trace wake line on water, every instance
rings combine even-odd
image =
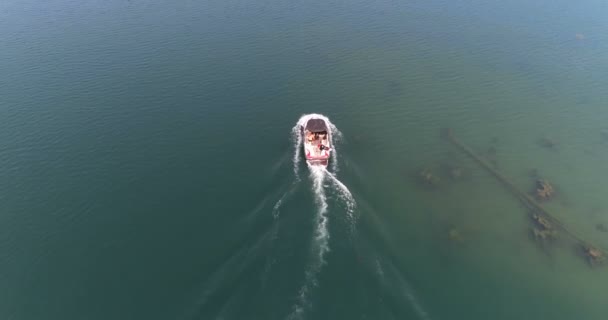
[[[345,203],[348,216],[352,227],[356,226],[355,225],[356,219],[354,213],[356,206],[356,202],[350,191],[335,175],[323,168],[328,177],[332,183],[336,188],[334,189],[338,192],[338,197]]]
[[[315,224],[316,226],[313,237],[313,246],[312,250],[313,260],[306,271],[305,282],[301,288],[298,295],[298,301],[288,319],[301,319],[306,308],[310,306],[308,299],[312,288],[317,286],[317,275],[325,263],[324,256],[329,250],[329,233],[327,225],[328,221],[327,214],[328,208],[327,199],[324,188],[325,172],[324,168],[316,166],[310,166],[310,177],[312,181],[312,189],[315,195],[315,201],[317,206],[317,210],[315,218]]]
[[[391,275],[395,278],[391,281],[387,280],[386,274],[379,259],[375,259],[375,271],[381,282],[385,286],[396,287],[400,287],[399,294],[408,301],[408,302],[420,319],[427,320],[431,320],[429,313],[425,309],[422,304],[416,296],[415,292],[410,284],[397,269],[396,267],[391,264],[387,264]]]
[[[280,209],[284,202],[294,193],[297,188],[298,184],[298,181],[293,182],[287,191],[283,193],[279,199],[274,205],[272,210],[272,214],[275,220],[278,220],[280,216]]]
[[[299,166],[301,154],[302,144],[302,139],[301,128],[304,123],[301,124],[301,119],[292,129],[292,141],[295,147],[294,149],[293,162],[293,171],[297,182],[301,181],[300,180],[299,173]]]
[[[320,118],[325,120],[329,128],[330,144],[333,148],[331,164],[332,173],[322,166],[308,166],[316,206],[315,223],[315,229],[313,234],[311,254],[312,259],[305,273],[305,282],[299,291],[297,303],[294,305],[292,313],[286,318],[291,319],[301,319],[306,309],[310,307],[309,297],[313,288],[318,286],[317,279],[318,274],[325,263],[325,255],[330,250],[329,243],[330,236],[328,226],[328,204],[327,199],[325,182],[329,180],[332,190],[336,192],[338,197],[345,204],[352,231],[355,229],[354,211],[356,206],[356,202],[350,191],[335,175],[338,169],[338,155],[336,143],[342,135],[335,125],[325,116],[318,114],[309,114],[301,117],[292,129],[292,140],[294,144],[293,168],[296,181],[300,182],[299,170],[301,161],[302,139],[301,128],[311,118]],[[275,207],[277,212],[282,202],[280,198]]]

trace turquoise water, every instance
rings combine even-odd
[[[481,155],[492,159],[499,170],[525,192],[533,188],[532,168],[555,185],[556,197],[542,205],[572,230],[597,245],[608,249],[608,235],[596,226],[608,223],[606,170],[608,114],[608,4],[603,1],[456,1],[452,0],[402,1],[138,1],[6,0],[0,3],[0,182],[0,319],[589,319],[604,319],[608,308],[605,290],[608,278],[606,267],[589,267],[576,244],[562,234],[554,245],[543,247],[529,238],[531,223],[525,208],[494,178],[440,136],[440,128],[452,127],[456,136]],[[302,114],[324,113],[342,134],[336,143],[338,156],[327,172],[312,172],[298,156],[292,129]],[[426,167],[441,179],[435,189],[419,185],[415,173]],[[462,179],[450,179],[445,167],[462,168]],[[542,139],[555,140],[555,148],[543,147]]]

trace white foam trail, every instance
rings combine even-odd
[[[285,195],[279,199],[273,208],[273,209],[272,213],[274,218],[277,219],[279,218],[280,211],[279,210]]]
[[[325,179],[325,168],[318,166],[311,166],[310,168],[313,185],[313,189],[315,194],[315,201],[318,207],[317,208],[316,222],[317,227],[315,231],[315,238],[317,246],[316,251],[318,258],[319,264],[324,264],[324,255],[329,249],[328,245],[329,235],[327,227],[327,222],[328,220],[326,215],[328,206],[323,183]]]
[[[313,238],[312,251],[313,260],[306,272],[305,282],[299,292],[298,301],[294,307],[292,312],[287,319],[301,319],[305,309],[309,306],[308,299],[310,292],[313,287],[317,286],[317,275],[325,263],[324,256],[329,250],[329,244],[328,219],[326,215],[328,210],[327,199],[324,188],[324,183],[327,171],[322,166],[309,166],[312,183],[312,187],[315,197],[315,201],[317,205],[317,210],[315,218],[316,222],[316,227]]]
[[[337,187],[335,190],[338,192],[338,197],[345,203],[348,216],[353,228],[355,225],[356,219],[354,213],[356,206],[356,202],[350,191],[335,175],[330,172],[326,171],[327,175],[330,179],[333,185]]]
[[[298,171],[300,160],[300,153],[302,148],[302,144],[301,123],[300,125],[301,120],[299,120],[297,124],[292,128],[292,141],[294,144],[293,167],[294,173],[297,182],[300,180],[299,175],[299,169]]]
[[[312,189],[317,207],[315,219],[315,228],[312,242],[312,260],[306,272],[304,285],[300,289],[297,303],[294,305],[292,313],[286,319],[302,319],[305,311],[310,305],[309,300],[309,296],[312,290],[317,284],[317,276],[325,262],[325,254],[330,250],[329,245],[329,240],[330,236],[328,228],[328,206],[324,183],[328,178],[336,191],[340,200],[344,201],[351,224],[354,229],[355,224],[354,213],[356,203],[350,191],[337,177],[322,166],[308,166],[312,183]],[[294,143],[294,147],[293,168],[297,181],[299,181],[299,168],[302,145],[302,133],[301,129],[309,119],[314,118],[323,119],[328,124],[328,128],[330,139],[330,144],[333,150],[330,161],[332,171],[337,172],[338,155],[336,143],[342,138],[342,134],[336,127],[327,117],[320,114],[308,114],[302,116],[297,123],[292,129],[292,139]],[[278,217],[280,207],[283,201],[282,197],[275,205],[273,212]]]

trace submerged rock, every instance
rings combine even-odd
[[[463,240],[463,238],[460,230],[454,227],[453,227],[449,229],[447,233],[448,239],[449,240],[452,242],[462,242]]]
[[[442,165],[441,168],[442,175],[454,181],[461,180],[470,176],[470,173],[458,164],[456,163],[448,163]]]
[[[555,140],[551,138],[545,137],[542,138],[538,140],[538,145],[544,148],[554,150],[557,148],[557,144]]]
[[[532,214],[532,219],[536,226],[541,230],[552,230],[553,228],[552,224],[546,218],[541,216],[537,214]]]
[[[592,246],[588,245],[583,245],[582,247],[583,253],[586,258],[589,265],[593,267],[604,263],[606,259],[606,258],[601,250]]]
[[[430,170],[426,168],[424,168],[417,173],[417,179],[419,183],[425,186],[432,187],[433,187],[437,186],[440,181],[439,177],[438,177]]]
[[[552,185],[547,181],[543,179],[537,179],[536,181],[535,190],[535,194],[537,199],[540,200],[548,200],[553,197],[554,193],[554,189]]]
[[[557,232],[550,221],[546,218],[538,214],[534,213],[530,216],[534,224],[531,230],[532,236],[534,240],[538,241],[543,244],[550,241],[557,239]]]

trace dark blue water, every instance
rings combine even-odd
[[[541,205],[575,234],[599,248],[608,248],[608,203],[605,198],[608,151],[608,4],[604,1],[440,1],[311,1],[245,0],[211,1],[140,1],[4,0],[0,7],[0,319],[604,319],[608,308],[605,291],[608,275],[600,262],[590,267],[579,242],[560,229],[557,240],[540,242],[530,238],[532,223],[524,206],[490,174],[439,135],[440,128],[452,127],[456,136],[485,158],[525,193],[533,190],[537,174],[555,185],[555,197]],[[335,126],[337,157],[325,173],[309,169],[302,160],[292,130],[302,114],[324,113]],[[418,174],[423,168],[438,177],[435,188],[419,183]],[[463,175],[454,177],[450,170],[456,167]]]

